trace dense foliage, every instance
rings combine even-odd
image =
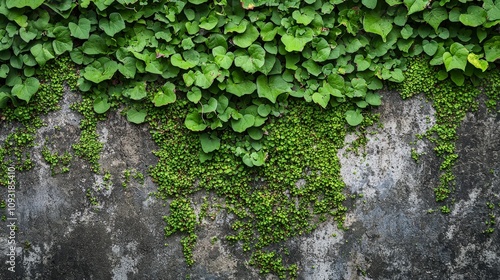
[[[134,123],[144,122],[147,116],[144,104],[146,89],[152,83],[161,83],[152,101],[158,108],[176,101],[179,95],[186,96],[194,104],[185,119],[185,124],[191,131],[202,131],[200,158],[204,162],[220,145],[220,139],[214,131],[228,127],[239,133],[247,133],[256,141],[262,137],[262,126],[271,115],[279,116],[284,110],[289,96],[302,98],[307,102],[314,102],[325,108],[343,103],[351,104],[345,115],[349,124],[356,125],[362,121],[361,109],[380,104],[380,96],[371,91],[383,88],[383,81],[403,82],[404,78],[405,57],[427,55],[431,64],[440,67],[439,79],[450,77],[456,84],[462,85],[465,79],[479,77],[500,57],[500,37],[493,31],[500,18],[500,4],[491,0],[482,2],[466,1],[377,1],[371,0],[359,1],[208,1],[204,0],[174,1],[101,0],[89,1],[21,1],[1,0],[0,5],[1,27],[0,61],[4,62],[0,70],[0,77],[5,83],[0,89],[0,108],[29,103],[40,87],[40,82],[36,77],[36,68],[67,52],[81,69],[78,88],[91,95],[95,112],[104,113],[124,100],[130,106],[126,116]],[[265,155],[262,151],[251,149],[237,153],[248,166],[264,164]]]
[[[480,85],[488,70],[495,69],[500,55],[500,0],[473,1],[377,0],[350,1],[334,0],[277,1],[191,0],[186,1],[166,0],[0,0],[0,120],[20,122],[27,125],[8,136],[0,153],[1,159],[16,157],[20,167],[29,168],[32,162],[22,148],[33,144],[33,131],[42,125],[35,117],[56,108],[63,91],[63,77],[83,94],[83,101],[72,107],[84,116],[80,142],[73,145],[74,154],[89,160],[94,172],[101,171],[98,161],[102,145],[97,138],[96,125],[111,108],[123,108],[129,122],[150,124],[153,138],[161,148],[156,152],[160,163],[151,169],[151,176],[159,186],[158,197],[173,198],[167,220],[166,234],[185,233],[182,243],[188,263],[193,263],[191,251],[197,239],[195,231],[203,215],[195,213],[190,195],[203,189],[224,198],[224,208],[236,216],[232,226],[235,234],[227,239],[242,242],[244,250],[252,250],[252,263],[267,271],[271,270],[283,277],[295,277],[297,266],[286,267],[283,255],[269,248],[292,236],[310,231],[329,214],[341,224],[345,209],[336,150],[342,146],[347,124],[362,129],[373,121],[365,109],[382,104],[378,92],[388,83],[405,83],[399,88],[405,98],[424,90],[433,101],[438,113],[438,123],[427,135],[436,145],[436,153],[443,158],[441,183],[436,189],[436,200],[444,201],[452,191],[453,177],[451,167],[457,156],[454,149],[457,126],[467,110],[473,107],[478,91],[470,85]],[[67,171],[71,155],[60,156],[44,149],[43,156],[55,173]],[[498,99],[498,73],[489,77],[490,106]],[[297,185],[298,179],[306,179],[306,186]]]

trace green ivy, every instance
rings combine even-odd
[[[80,140],[72,146],[75,154],[87,160],[94,172],[100,172],[99,159],[103,144],[98,141],[96,126],[108,111],[121,107],[126,118],[133,123],[150,123],[152,136],[159,148],[155,153],[160,160],[149,172],[158,186],[157,197],[172,199],[165,234],[181,232],[183,249],[188,265],[193,263],[192,249],[197,240],[196,231],[203,217],[197,217],[191,195],[201,190],[211,191],[225,201],[223,208],[235,216],[228,240],[241,243],[244,251],[252,251],[251,262],[265,272],[273,272],[283,279],[297,277],[297,266],[272,247],[291,237],[309,232],[331,215],[341,228],[346,208],[341,204],[345,199],[336,152],[342,145],[348,127],[357,127],[359,135],[377,119],[368,110],[383,101],[377,92],[390,82],[399,84],[403,98],[424,91],[437,110],[437,122],[425,136],[435,144],[435,152],[442,159],[440,183],[435,190],[437,201],[445,201],[454,189],[453,165],[458,156],[455,150],[456,130],[467,111],[476,108],[477,86],[484,83],[490,109],[494,110],[498,99],[499,77],[496,69],[500,53],[500,1],[481,1],[371,0],[353,1],[331,0],[282,1],[272,0],[161,0],[147,1],[108,0],[104,1],[0,0],[0,122],[21,122],[21,127],[8,136],[0,149],[1,170],[14,163],[20,171],[33,166],[27,148],[33,146],[34,132],[43,125],[38,116],[54,110],[62,96],[65,82],[82,93],[82,101],[71,108],[82,114]],[[46,150],[45,159],[53,165],[56,157]],[[361,136],[351,149],[355,150],[367,140]],[[90,189],[87,193],[92,204],[98,203]],[[130,172],[126,172],[124,186],[129,182]],[[449,206],[443,205],[442,212],[450,212]]]

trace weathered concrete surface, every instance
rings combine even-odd
[[[422,133],[432,125],[433,110],[429,104],[418,98],[402,101],[396,93],[386,93],[380,110],[383,128],[372,127],[365,155],[354,155],[339,151],[342,164],[342,174],[347,185],[346,194],[363,194],[362,198],[348,199],[349,210],[347,219],[348,231],[339,231],[333,222],[326,222],[310,235],[293,239],[286,244],[290,249],[290,259],[298,263],[300,279],[500,279],[500,239],[498,218],[495,232],[489,236],[482,233],[488,216],[487,202],[495,202],[494,213],[500,217],[500,129],[500,120],[490,116],[483,110],[469,115],[460,129],[457,146],[460,156],[454,171],[457,176],[456,203],[449,215],[428,212],[439,207],[434,200],[433,187],[437,185],[439,161],[434,157],[431,147],[420,141],[416,149],[425,153],[417,164],[410,157],[411,142],[416,140],[415,134]],[[62,111],[50,114],[46,119],[48,126],[39,131],[36,148],[31,153],[37,164],[35,169],[24,173],[16,173],[18,206],[16,212],[18,218],[16,272],[11,274],[4,262],[8,251],[7,236],[10,230],[4,225],[0,231],[0,279],[263,279],[277,279],[273,276],[261,275],[247,264],[249,255],[223,241],[224,232],[229,230],[227,214],[218,213],[214,221],[205,221],[198,235],[198,244],[194,251],[195,265],[188,267],[184,261],[178,235],[167,238],[163,236],[163,217],[168,211],[163,202],[148,196],[156,188],[147,176],[143,185],[132,179],[127,188],[121,187],[123,170],[133,168],[145,174],[149,165],[155,164],[156,158],[149,152],[155,149],[146,127],[130,124],[120,115],[113,115],[97,128],[105,144],[100,165],[112,174],[112,184],[107,184],[103,177],[91,173],[85,162],[74,158],[70,173],[51,177],[49,166],[41,159],[40,152],[44,144],[54,150],[67,151],[78,138],[78,123],[80,116],[69,110],[67,104],[75,101],[76,95],[67,94]],[[98,201],[98,208],[90,204],[87,191]],[[2,190],[2,197],[6,197],[6,191]]]

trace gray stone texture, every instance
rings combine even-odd
[[[300,279],[500,279],[500,221],[497,217],[495,233],[488,235],[481,232],[487,228],[484,223],[488,218],[487,202],[494,202],[496,206],[493,212],[500,217],[500,118],[490,115],[481,105],[478,112],[468,114],[459,130],[457,149],[460,156],[453,171],[457,178],[454,205],[450,214],[444,215],[436,211],[440,205],[435,202],[433,189],[438,183],[439,161],[433,154],[432,145],[425,141],[419,141],[416,147],[409,144],[416,140],[416,134],[425,132],[432,125],[434,112],[431,105],[420,97],[404,101],[395,93],[386,91],[383,95],[384,104],[378,109],[383,127],[375,126],[369,129],[369,142],[360,155],[339,151],[347,195],[356,194],[357,198],[345,201],[349,208],[346,219],[347,231],[339,230],[333,221],[327,221],[311,234],[295,238],[285,243],[290,249],[289,260],[298,264]],[[97,127],[105,146],[101,156],[101,167],[112,174],[112,183],[107,187],[103,176],[92,173],[87,163],[75,157],[69,173],[50,176],[50,167],[42,160],[40,152],[44,144],[54,151],[69,151],[78,138],[80,116],[67,107],[78,98],[74,93],[67,93],[61,109],[43,118],[49,126],[40,129],[32,155],[36,162],[35,169],[16,174],[18,206],[16,212],[18,219],[16,273],[8,271],[6,261],[8,227],[3,226],[0,232],[0,279],[204,279],[278,279],[272,275],[263,275],[248,265],[249,254],[223,240],[230,217],[220,212],[214,220],[204,221],[198,233],[199,239],[194,252],[195,264],[190,267],[185,264],[180,243],[181,234],[165,238],[163,216],[169,214],[164,202],[148,195],[157,188],[147,176],[143,185],[132,179],[126,188],[121,187],[123,170],[133,168],[147,175],[148,165],[155,165],[156,157],[150,153],[156,148],[145,125],[139,126],[127,122],[123,116],[114,113]],[[423,154],[417,164],[410,156],[412,146]],[[86,194],[89,188],[100,206],[92,206]],[[0,131],[4,136],[11,128],[5,126]],[[349,135],[345,142],[353,141],[354,135]],[[6,189],[1,189],[2,197],[6,197]],[[197,198],[210,194],[200,193]],[[51,142],[44,142],[47,135]]]

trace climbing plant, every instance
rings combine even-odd
[[[296,275],[296,268],[283,269],[276,254],[264,251],[266,246],[314,228],[314,215],[333,214],[341,222],[343,200],[335,156],[326,156],[328,145],[321,141],[331,141],[333,150],[339,147],[346,125],[361,128],[374,121],[368,112],[371,107],[380,105],[382,101],[377,91],[389,83],[402,83],[416,76],[406,72],[417,59],[432,69],[426,74],[431,87],[442,81],[445,97],[461,92],[469,92],[470,84],[479,85],[488,71],[496,68],[500,53],[500,1],[364,0],[360,1],[326,0],[253,1],[219,0],[61,0],[0,0],[0,119],[26,122],[47,110],[41,105],[61,99],[62,86],[58,82],[57,96],[47,101],[46,67],[53,67],[53,61],[70,61],[76,68],[71,79],[83,96],[83,102],[72,107],[84,115],[81,140],[73,146],[76,154],[90,161],[95,172],[99,172],[98,155],[103,146],[97,141],[96,124],[110,110],[122,108],[131,123],[150,123],[153,137],[162,148],[156,153],[160,161],[150,174],[159,186],[158,196],[173,199],[166,234],[181,232],[189,234],[182,240],[188,263],[192,263],[191,250],[196,241],[196,218],[188,197],[202,187],[228,199],[228,207],[239,219],[233,225],[236,235],[227,239],[243,242],[245,249],[256,249],[252,262],[283,277]],[[451,189],[447,186],[454,179],[448,171],[455,158],[451,142],[436,147],[436,152],[443,156],[443,181],[436,191],[437,200],[444,200]],[[256,183],[244,178],[250,174],[268,179],[264,188],[242,193]],[[10,137],[23,145],[32,142],[32,132],[40,123],[27,132],[20,132]],[[432,132],[451,141],[456,136],[443,124],[438,124]],[[171,139],[166,132],[174,134],[183,149],[168,150],[165,146]],[[286,202],[283,191],[298,199],[299,210]],[[304,188],[295,187],[295,182],[302,176],[312,176]],[[311,131],[292,126],[300,118]],[[185,172],[172,164],[189,161]],[[220,181],[222,177],[232,178],[233,186]],[[294,139],[302,139],[304,147],[295,147]],[[408,82],[406,90],[420,91],[413,87]],[[470,103],[469,95],[457,97]],[[435,101],[445,98],[434,93]],[[207,182],[199,182],[200,177],[211,179]],[[285,228],[275,233],[269,228]],[[305,160],[297,163],[296,155]],[[452,116],[442,112],[443,118]],[[2,148],[0,155],[8,153]],[[444,110],[454,110],[443,105]]]

